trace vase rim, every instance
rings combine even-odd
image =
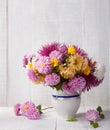
[[[79,97],[80,95],[79,94],[75,95],[62,96],[52,94],[52,97],[57,98],[70,98]]]

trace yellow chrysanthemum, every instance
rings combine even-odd
[[[76,48],[75,50],[74,46],[69,46],[68,49],[68,54],[75,54],[76,52]]]
[[[59,66],[58,65],[58,59],[56,57],[55,59],[51,59],[50,62],[53,67]]]
[[[65,79],[69,79],[73,77],[74,77],[75,73],[75,70],[73,68],[64,66],[62,65],[60,65],[59,68],[61,76]]]
[[[43,82],[44,82],[45,75],[44,77],[44,75],[40,75],[39,74],[38,79],[35,83],[34,81],[35,84],[39,84]]]
[[[76,55],[71,55],[68,60],[69,64],[68,62],[68,66],[69,66],[75,69],[76,71],[80,71],[82,67],[83,61],[84,63],[84,60],[82,56],[78,54],[74,54]]]
[[[35,74],[38,74],[38,71],[35,66],[33,70]]]
[[[28,68],[32,68],[33,67],[33,63],[31,62],[29,62],[27,66]]]
[[[82,72],[86,75],[89,75],[91,72],[91,67],[89,66],[87,66],[85,70]]]

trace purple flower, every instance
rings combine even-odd
[[[28,58],[27,60],[26,56],[24,56],[23,61],[23,67],[27,67],[26,66],[28,63]]]
[[[89,109],[86,113],[86,116],[85,116],[88,121],[90,121],[97,122],[99,119],[99,114],[96,110],[92,109],[90,111]]]
[[[33,80],[31,81],[36,82],[38,80],[38,76],[36,75],[32,69],[29,69],[27,74],[30,80]]]
[[[80,76],[79,77],[75,77],[69,80],[68,85],[68,86],[73,87],[71,88],[75,91],[79,91],[83,90],[86,85],[86,82],[84,78]]]
[[[63,60],[63,56],[61,52],[59,51],[55,51],[57,50],[53,51],[52,51],[49,56],[51,60],[52,59],[58,59],[58,60],[60,64]]]
[[[29,55],[25,55],[23,59],[23,67],[27,68],[26,67],[26,65],[29,63],[27,62],[31,62],[33,57],[35,57],[35,55],[33,54]]]
[[[64,82],[61,87],[63,91],[67,93],[68,94],[73,94],[74,93],[74,89],[72,87],[68,86],[68,83]]]
[[[28,116],[30,112],[31,113],[35,108],[36,110],[36,107],[34,103],[30,101],[26,101],[25,103],[21,105],[21,111],[24,116]]]
[[[58,50],[58,48],[60,44],[56,42],[53,42],[53,43],[46,45],[45,44],[39,52],[40,55],[43,56],[49,56],[50,53],[55,50]]]
[[[52,67],[50,63],[50,58],[46,56],[42,56],[37,60],[36,65],[37,69],[39,72],[40,73],[44,74],[48,74],[52,71]]]
[[[31,110],[27,112],[27,118],[33,120],[39,119],[40,117],[40,113],[38,109],[36,108],[32,109]]]
[[[52,86],[57,85],[60,81],[60,76],[54,73],[51,74],[47,75],[46,74],[45,80],[46,84]]]
[[[58,48],[58,52],[59,50],[61,52],[63,56],[67,55],[68,49],[66,45],[64,43],[62,46],[61,44]]]
[[[76,50],[77,53],[85,58],[87,58],[88,60],[88,56],[86,52],[82,49],[76,46],[74,46]]]
[[[86,81],[86,85],[83,90],[83,91],[87,90],[88,91],[93,87],[97,87],[103,80],[104,79],[100,80],[99,80],[93,75],[91,74],[87,76],[82,76],[84,77]]]
[[[20,113],[20,108],[21,104],[18,103],[14,105],[14,112],[16,116],[22,115]]]

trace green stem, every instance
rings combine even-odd
[[[45,108],[41,109],[44,110],[45,110],[53,108],[54,107],[47,107]]]

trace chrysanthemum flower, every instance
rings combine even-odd
[[[38,80],[38,76],[36,74],[33,69],[29,69],[27,75],[29,79],[33,82],[36,82]]]
[[[68,49],[68,54],[75,54],[76,52],[76,50],[74,46],[69,46]]]
[[[90,111],[89,109],[86,113],[86,119],[89,121],[97,122],[98,121],[100,117],[98,112],[96,110],[92,109]]]
[[[17,116],[21,115],[20,110],[20,106],[22,105],[18,103],[14,105],[14,112],[16,116]]]
[[[66,66],[62,64],[60,65],[59,66],[60,75],[65,79],[69,79],[73,77],[74,77],[76,72],[74,68],[69,66],[69,67]]]
[[[54,73],[48,75],[46,75],[45,79],[45,83],[48,85],[52,86],[57,85],[60,81],[60,76]]]
[[[67,64],[68,62],[68,66],[70,66],[76,70],[76,71],[80,71],[82,67],[84,60],[82,56],[78,54],[74,54],[76,55],[71,55],[68,59]]]
[[[95,68],[95,70],[93,74],[95,75],[93,76],[96,76],[98,80],[102,80],[104,76],[105,71],[105,67],[104,64],[98,63],[96,63]]]
[[[76,50],[76,52],[84,58],[88,59],[88,56],[86,52],[82,49],[77,46],[74,46]]]
[[[59,50],[58,49],[60,45],[60,44],[56,42],[52,42],[54,43],[48,44],[43,46],[41,50],[39,52],[40,55],[43,56],[49,56],[50,53],[55,50]]]
[[[28,114],[26,115],[28,119],[35,120],[36,120],[40,118],[40,113],[38,109],[36,108],[32,109],[26,113]]]
[[[56,57],[55,59],[51,59],[50,62],[53,67],[59,66],[58,65],[58,59]]]
[[[89,75],[91,72],[91,67],[89,66],[87,66],[84,71],[83,70],[84,75]]]
[[[21,111],[23,115],[28,116],[28,114],[32,112],[36,107],[34,103],[30,101],[26,101],[25,103],[21,105]]]
[[[46,56],[41,56],[36,62],[36,66],[37,68],[39,73],[44,74],[48,74],[52,71],[52,67],[50,62],[50,58]]]
[[[70,86],[69,86],[67,82],[64,82],[61,87],[64,92],[68,94],[73,94],[75,92],[73,88]]]
[[[86,85],[86,82],[84,78],[80,76],[79,77],[75,77],[69,80],[68,85],[69,86],[75,91],[82,91]]]
[[[84,77],[86,81],[86,85],[84,89],[82,90],[86,91],[85,90],[89,91],[92,87],[95,87],[99,85],[103,80],[102,78],[102,80],[98,80],[97,77],[96,77],[92,74],[88,75],[87,76],[85,75],[82,76]]]
[[[63,56],[66,56],[68,52],[68,49],[66,45],[64,44],[63,44],[58,47],[58,51],[60,51],[61,52]]]
[[[29,55],[25,55],[23,59],[23,67],[26,67],[29,62],[31,62],[33,57],[35,57],[35,55],[33,54]]]
[[[59,51],[55,51],[57,50],[53,51],[52,51],[49,56],[51,60],[57,59],[60,64],[63,60],[63,56],[61,52]]]

